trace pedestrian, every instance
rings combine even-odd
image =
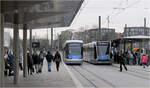
[[[28,75],[30,73],[31,76],[33,72],[34,72],[33,63],[33,61],[32,56],[29,52],[28,50],[27,53],[27,58],[28,70]]]
[[[48,72],[51,72],[51,61],[53,60],[53,56],[51,52],[49,51],[48,50],[46,57],[47,62],[48,66]]]
[[[22,62],[23,58],[23,55],[21,53],[19,56],[19,66],[20,70],[23,70],[23,65],[22,67],[23,60]]]
[[[23,65],[22,67],[23,63],[22,65],[23,61],[23,50],[20,45],[19,50],[19,66],[20,70],[23,70]]]
[[[4,64],[5,68],[4,71],[4,75],[7,76],[9,74],[7,74],[10,67],[8,63],[8,52],[5,52],[4,59]]]
[[[129,65],[133,65],[133,59],[134,57],[132,52],[129,52]]]
[[[40,61],[39,54],[38,56],[37,52],[33,52],[35,53],[32,55],[34,66],[37,74],[38,72],[39,74]]]
[[[138,52],[135,53],[136,59],[136,65],[140,64],[139,63],[139,57]]]
[[[123,54],[122,54],[121,50],[118,55],[119,59],[120,67],[120,72],[122,72],[122,65],[123,65],[125,70],[127,71],[127,66],[126,68],[125,63],[124,57],[125,53]]]
[[[43,64],[44,56],[45,58],[43,51],[40,51],[39,57],[40,59],[40,67],[39,72],[41,73],[42,72]]]
[[[148,59],[146,55],[146,54],[143,54],[141,58],[141,61],[144,69],[146,65],[149,66],[147,65]]]
[[[14,65],[13,61],[14,63],[14,57],[12,53],[12,52],[11,50],[8,54],[8,58],[9,70],[9,76],[13,76],[14,72],[13,71]]]
[[[57,50],[54,57],[54,60],[56,64],[56,68],[58,72],[59,70],[59,68],[61,60],[61,56],[58,50]]]

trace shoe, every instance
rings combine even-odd
[[[48,72],[51,72],[51,70],[48,70]]]

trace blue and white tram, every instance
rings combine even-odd
[[[111,64],[112,63],[111,60],[110,56],[111,48],[111,42],[107,41],[96,41],[98,42],[94,42],[86,44],[83,45],[84,49],[84,61],[94,64]]]
[[[83,41],[81,40],[67,40],[64,45],[64,51],[63,49],[64,53],[63,51],[64,58],[64,62],[67,64],[82,64],[83,62]]]

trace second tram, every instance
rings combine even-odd
[[[64,53],[63,51],[64,58],[64,62],[67,64],[82,64],[83,62],[83,41],[81,40],[67,40],[64,45]]]
[[[94,42],[86,44],[83,45],[84,49],[84,61],[94,64],[112,64],[111,57],[110,59],[111,46],[111,42],[107,41],[96,41],[98,42]]]

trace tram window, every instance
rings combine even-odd
[[[105,45],[101,46],[98,46],[98,54],[101,56],[110,54],[109,53],[109,46],[107,45],[103,46]]]
[[[80,54],[81,54],[81,44],[70,44],[69,47],[69,54],[75,54],[73,55]]]

